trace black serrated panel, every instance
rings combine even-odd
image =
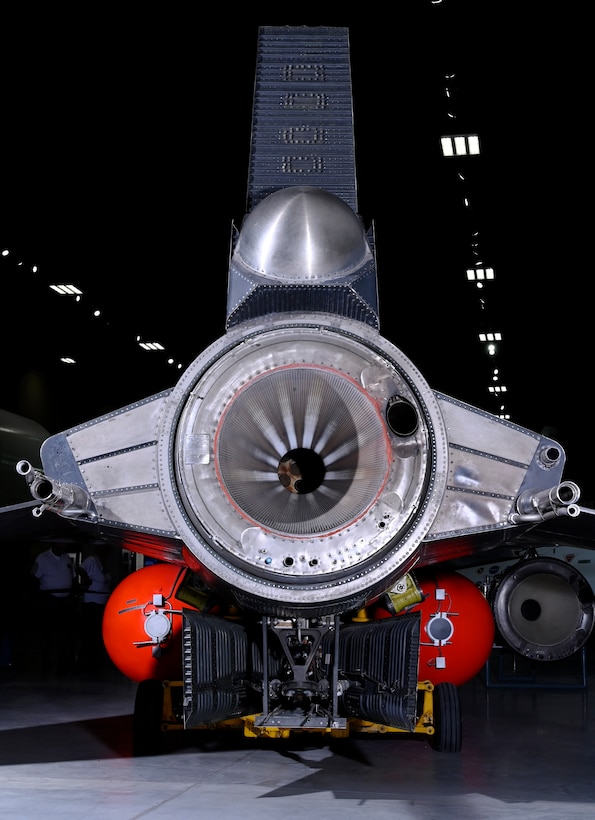
[[[347,27],[263,26],[259,30],[248,187],[248,212],[271,192],[294,185],[309,185],[322,188],[340,197],[357,213],[357,202],[354,148],[353,113],[348,31]]]

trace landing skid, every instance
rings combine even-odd
[[[262,714],[253,714],[190,727],[189,731],[238,731],[248,738],[286,739],[296,735],[314,733],[331,738],[345,738],[353,734],[386,734],[425,735],[431,748],[437,751],[453,753],[460,751],[462,743],[462,724],[459,693],[456,685],[448,683],[433,684],[429,681],[420,681],[418,685],[418,714],[414,730],[410,731],[351,717],[335,721],[333,726],[326,720],[304,716],[303,725],[295,727],[295,718],[291,727],[284,726],[282,716],[274,726],[270,720],[262,726]],[[149,755],[163,753],[165,736],[173,731],[186,730],[182,717],[183,682],[179,681],[144,680],[138,685],[133,718],[133,746],[135,755]]]

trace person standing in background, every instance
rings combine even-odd
[[[102,626],[105,607],[113,586],[112,577],[107,568],[107,560],[109,553],[108,545],[100,542],[94,549],[81,563],[78,569],[81,579],[81,585],[83,589],[81,610],[81,631],[80,635],[77,670],[83,674],[100,674],[106,655],[102,633]]]
[[[35,605],[37,618],[36,622],[40,644],[41,675],[45,676],[50,674],[67,675],[73,671],[74,658],[75,576],[74,560],[68,551],[68,544],[56,541],[51,547],[37,556],[31,569],[31,575],[36,585]]]

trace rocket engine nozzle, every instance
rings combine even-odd
[[[516,500],[516,511],[510,515],[510,523],[515,524],[538,522],[560,516],[578,517],[581,510],[577,503],[580,497],[580,488],[573,481],[564,481],[546,490],[539,491],[529,490],[520,494]]]
[[[97,513],[90,497],[86,491],[78,485],[60,482],[49,478],[44,473],[34,468],[27,460],[21,460],[16,464],[16,469],[19,474],[25,477],[33,498],[42,502],[41,506],[34,509],[33,513],[34,517],[40,517],[46,509],[50,510],[68,518],[86,518],[92,521],[97,521]]]

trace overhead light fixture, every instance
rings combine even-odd
[[[456,156],[458,157],[463,156],[480,155],[480,150],[479,135],[460,135],[458,136],[445,136],[441,138],[441,143],[443,156],[448,157]]]
[[[495,277],[494,268],[477,268],[473,269],[471,268],[467,269],[466,273],[468,281],[474,281],[493,280]]]
[[[83,292],[73,284],[53,284],[49,287],[60,295],[68,295],[81,296]]]

